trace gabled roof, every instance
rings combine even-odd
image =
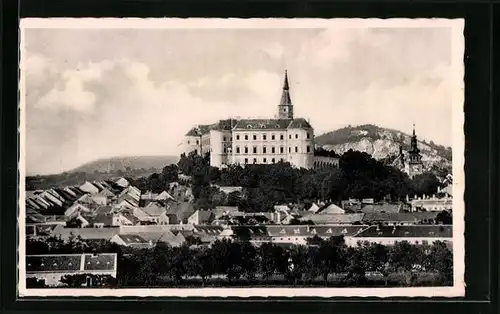
[[[308,211],[315,213],[321,208],[316,204],[314,203],[309,207]]]
[[[103,214],[99,214],[91,218],[91,222],[95,224],[104,224],[104,226],[112,226],[113,222],[113,215],[111,214],[107,214],[101,213]]]
[[[363,206],[361,210],[365,213],[375,212],[396,213],[400,212],[401,210],[402,205],[400,204],[396,204],[385,203],[381,204],[371,204]]]
[[[164,207],[161,207],[157,204],[153,202],[144,207],[145,208],[141,208],[141,210],[150,216],[156,217],[161,215],[165,213],[168,210]]]
[[[385,221],[404,222],[418,222],[424,220],[435,219],[438,213],[439,212],[422,212],[400,213],[383,213],[374,212],[370,213],[366,213],[363,218],[363,221],[370,222],[381,222]]]
[[[192,203],[190,202],[177,202],[169,204],[167,211],[167,214],[174,214],[180,220],[188,219],[195,211],[195,210]]]
[[[338,226],[333,225],[331,226],[309,226],[308,232],[311,237],[316,235],[324,237],[339,236],[353,236],[358,233],[367,228],[369,226],[362,225],[358,225],[352,226],[354,225]]]
[[[261,238],[268,239],[269,237],[265,226],[231,226],[231,228],[235,237],[238,238],[242,239]]]
[[[84,239],[103,239],[110,240],[114,235],[119,233],[120,229],[118,228],[66,228],[62,225],[58,225],[53,231],[53,236],[60,236],[64,240],[68,240],[72,233],[75,236],[79,235]]]
[[[212,211],[208,210],[198,210],[198,217],[200,222],[210,222],[214,217],[214,215]]]
[[[84,271],[94,270],[106,270],[110,271],[115,270],[117,266],[115,262],[117,258],[117,254],[112,253],[110,254],[84,254]]]
[[[108,214],[112,212],[113,208],[112,206],[108,205],[101,205],[95,209],[93,213],[97,215],[104,214]]]
[[[220,234],[223,230],[223,228],[219,226],[203,225],[198,225],[194,226],[195,233],[201,234],[216,235]]]
[[[337,223],[344,224],[351,224],[357,222],[361,222],[365,213],[355,213],[353,214],[316,214],[306,215],[301,218],[301,220],[310,220],[317,224],[333,224]]]
[[[356,235],[355,237],[383,237],[416,238],[452,238],[452,229],[453,229],[451,225],[414,225],[412,226],[399,226],[395,227],[389,226],[372,226]]]
[[[122,177],[118,179],[114,182],[118,185],[123,188],[123,187],[127,187],[129,186],[129,182],[124,178]]]
[[[120,216],[121,215],[128,220],[133,224],[135,225],[140,223],[141,221],[140,219],[135,216],[131,213],[124,211],[125,212],[120,212]]]
[[[165,200],[169,199],[174,200],[176,199],[166,191],[163,191],[155,197],[155,200]]]
[[[79,271],[81,267],[81,263],[82,255],[78,254],[79,255],[43,255],[39,256],[35,255],[26,255],[26,270],[28,273],[39,272],[75,272]]]
[[[312,129],[312,127],[308,121],[306,119],[302,118],[294,118],[288,126],[289,129],[293,128],[296,129]]]
[[[345,212],[345,210],[334,204],[331,204],[327,206],[316,212],[318,214],[344,214]]]
[[[308,226],[304,225],[300,225],[298,226],[266,226],[267,231],[268,235],[273,237],[280,236],[297,236],[306,235],[308,232]]]
[[[247,131],[256,130],[270,130],[268,131],[277,130],[285,130],[288,126],[292,120],[288,119],[242,119],[237,122],[234,128],[236,130],[249,130]]]
[[[140,236],[139,235],[129,234],[119,234],[115,236],[119,238],[127,245],[134,244],[148,244],[149,242]]]

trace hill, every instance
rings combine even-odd
[[[381,160],[386,159],[390,160],[398,156],[400,144],[405,151],[409,149],[411,135],[396,130],[379,127],[375,125],[361,125],[359,126],[350,126],[333,131],[320,135],[315,138],[316,145],[328,150],[332,150],[339,154],[342,154],[350,149],[369,153],[376,159]],[[446,147],[430,142],[419,140],[418,147],[421,151],[423,162],[426,168],[431,168],[435,166],[441,168],[447,168],[451,167],[452,151],[450,147]]]
[[[130,157],[117,157],[101,159],[87,163],[72,170],[63,173],[51,175],[34,175],[26,177],[26,190],[46,189],[53,187],[62,187],[72,185],[78,185],[82,184],[86,181],[103,180],[113,180],[122,177],[128,177],[132,178],[147,177],[154,173],[160,173],[164,167],[170,164],[178,162],[179,157],[173,156],[134,156]]]
[[[179,158],[178,156],[131,156],[127,157],[116,157],[99,159],[85,164],[67,172],[70,173],[81,172],[88,173],[92,173],[96,172],[101,173],[107,173],[126,172],[132,170],[151,170],[160,171],[167,165],[178,162]]]

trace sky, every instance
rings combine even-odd
[[[452,101],[451,48],[451,29],[442,27],[410,28],[335,28],[182,29],[69,29],[31,28],[25,30],[22,71],[25,76],[26,132],[26,170],[28,174],[60,173],[99,158],[122,156],[179,154],[183,135],[194,125],[214,122],[229,117],[272,117],[276,114],[282,90],[284,71],[288,71],[291,97],[295,116],[310,119],[316,135],[349,125],[373,124],[410,133],[415,122],[419,138],[448,146],[452,143]]]

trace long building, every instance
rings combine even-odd
[[[209,153],[211,166],[222,167],[233,164],[245,165],[250,164],[270,164],[280,162],[288,162],[295,167],[308,169],[321,166],[338,166],[338,157],[321,155],[315,162],[314,129],[306,119],[294,117],[287,72],[285,71],[283,90],[276,117],[267,119],[226,119],[210,125],[200,125],[193,128],[186,134],[183,144],[183,151],[187,154],[193,152],[202,155]]]

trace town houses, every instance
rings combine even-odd
[[[339,204],[320,202],[309,204],[288,204],[276,205],[272,211],[247,212],[235,206],[218,206],[212,210],[195,209],[191,201],[185,199],[185,195],[191,194],[189,185],[179,184],[171,185],[173,189],[154,194],[150,192],[141,193],[139,189],[126,183],[124,177],[113,181],[84,182],[81,186],[71,186],[64,188],[54,188],[42,191],[29,191],[26,200],[26,226],[25,230],[27,239],[41,239],[52,236],[68,239],[73,236],[78,236],[84,239],[95,239],[110,240],[124,246],[149,246],[158,241],[179,245],[186,239],[182,238],[188,234],[194,237],[205,237],[209,236],[238,239],[238,234],[246,233],[252,239],[256,237],[261,240],[265,237],[271,242],[305,244],[308,237],[342,235],[346,237],[354,237],[360,232],[372,226],[382,226],[400,228],[412,226],[412,231],[428,226],[445,225],[446,221],[441,220],[443,211],[451,215],[451,197],[446,187],[431,197],[423,197],[407,198],[405,202],[375,202],[371,200],[364,200],[354,207],[355,200],[347,200]],[[220,187],[228,192],[241,191],[241,187]],[[369,239],[378,242],[377,234],[370,233]],[[406,233],[398,233],[397,237],[404,239]],[[259,227],[260,232],[253,232],[255,227]]]

